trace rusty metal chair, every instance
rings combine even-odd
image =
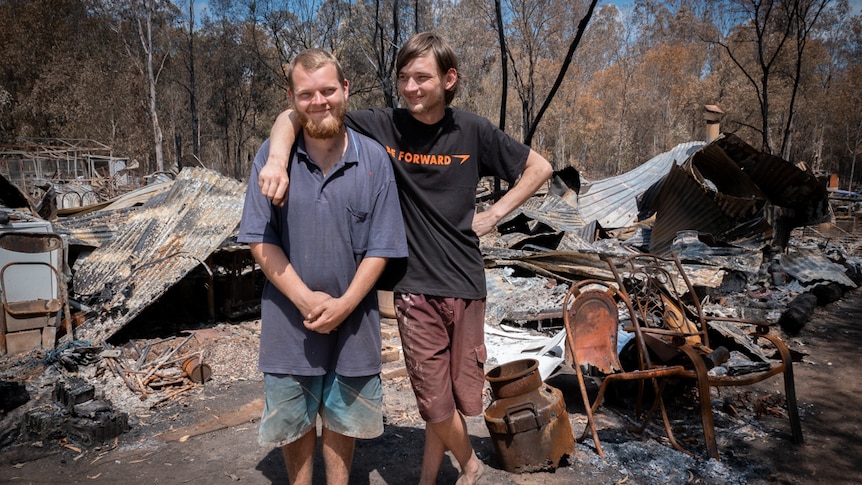
[[[566,330],[566,357],[575,369],[588,421],[587,425],[578,441],[583,441],[590,430],[599,456],[604,456],[595,424],[594,415],[602,403],[608,384],[617,381],[639,381],[636,415],[639,419],[642,409],[644,380],[650,380],[653,384],[655,395],[652,405],[642,423],[635,431],[639,433],[643,431],[656,410],[660,410],[668,438],[674,448],[687,453],[674,439],[662,398],[666,378],[673,376],[684,370],[682,366],[653,366],[645,347],[638,344],[639,370],[625,371],[619,360],[617,348],[618,333],[620,324],[619,311],[621,307],[634,318],[633,308],[623,292],[607,282],[591,279],[578,282],[571,286],[564,298],[564,323]],[[590,403],[584,376],[585,369],[589,372],[591,378],[599,383],[598,392],[595,399]]]
[[[794,443],[801,443],[803,439],[797,404],[790,351],[778,336],[769,334],[770,323],[725,317],[713,317],[705,315],[699,298],[690,279],[677,256],[663,257],[652,254],[640,254],[617,260],[606,258],[617,283],[634,307],[637,335],[661,363],[683,365],[686,369],[677,376],[696,381],[700,404],[705,445],[708,455],[712,458],[719,459],[710,394],[710,387],[747,386],[778,375],[783,375],[787,411]],[[727,344],[759,361],[753,361],[748,372],[728,373],[723,375],[710,373],[708,369],[726,359],[729,354],[728,350],[710,347],[710,327],[722,330],[721,334],[730,336]],[[769,342],[776,349],[779,360],[769,359],[757,344],[764,341]]]

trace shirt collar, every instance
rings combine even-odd
[[[350,128],[346,126],[347,134],[347,147],[343,156],[330,171],[335,172],[343,166],[358,165],[360,157],[360,147],[356,139],[356,132]],[[305,145],[305,138],[301,131],[297,141],[297,148],[296,152],[298,161],[309,163],[313,163],[308,154]]]

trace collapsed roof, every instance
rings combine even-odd
[[[778,157],[759,152],[733,134],[725,134],[695,152],[681,165],[672,167],[659,184],[654,200],[642,200],[641,209],[656,214],[649,248],[650,252],[666,254],[678,232],[684,230],[694,230],[726,243],[753,238],[765,243],[771,235],[773,245],[784,248],[792,228],[828,221],[830,217],[826,187],[809,171],[804,170]]]
[[[582,182],[580,193],[572,189],[561,196],[567,207],[562,209],[559,202],[554,203],[551,211],[527,203],[503,222],[504,226],[522,215],[541,222],[550,230],[572,232],[578,229],[588,243],[595,244],[596,230],[583,230],[593,224],[604,230],[643,227],[647,230],[638,234],[639,242],[628,246],[659,254],[669,254],[673,241],[681,231],[694,231],[718,245],[738,244],[758,249],[768,245],[784,247],[793,228],[829,221],[830,216],[827,189],[811,172],[775,156],[761,153],[733,134],[723,134],[711,142],[686,142],[649,160],[632,171],[595,182]],[[541,204],[545,206],[556,197],[549,194]],[[573,249],[589,250],[581,246]]]
[[[76,338],[96,342],[106,340],[140,313],[192,270],[199,266],[207,257],[235,232],[241,215],[245,185],[209,170],[197,168],[184,168],[169,189],[151,198],[139,208],[133,210],[117,229],[115,235],[78,263],[72,281],[72,294],[90,306],[92,316],[76,330]]]

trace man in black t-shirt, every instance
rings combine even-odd
[[[484,363],[486,355],[484,343],[485,275],[478,237],[490,232],[502,218],[526,201],[551,176],[552,168],[546,160],[530,148],[512,139],[484,118],[449,107],[458,87],[457,56],[444,40],[431,32],[413,36],[399,51],[397,58],[398,90],[407,108],[358,110],[348,113],[345,124],[381,143],[390,155],[397,183],[407,234],[409,256],[402,266],[390,264],[382,280],[394,290],[396,312],[406,363],[420,413],[427,424],[421,484],[434,484],[446,449],[451,450],[461,467],[458,485],[474,484],[482,474],[483,466],[473,451],[463,417],[479,415],[483,410]],[[288,188],[287,158],[299,126],[291,109],[282,113],[273,128],[269,157],[258,179],[262,193],[280,205]],[[475,213],[475,191],[481,176],[495,175],[509,182],[512,189],[483,212]]]

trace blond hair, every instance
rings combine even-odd
[[[341,65],[335,56],[329,51],[322,49],[313,48],[307,49],[301,52],[292,60],[287,69],[287,75],[288,87],[292,92],[293,88],[293,73],[297,65],[301,66],[307,71],[314,71],[326,65],[333,65],[336,69],[339,83],[344,85],[345,77]]]

